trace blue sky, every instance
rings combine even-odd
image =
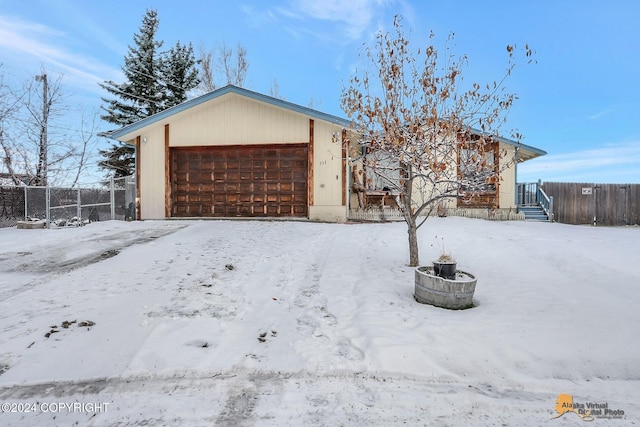
[[[178,40],[214,50],[223,42],[233,48],[240,42],[247,50],[250,64],[245,87],[268,95],[275,79],[282,97],[306,107],[312,99],[314,108],[345,118],[339,104],[341,90],[358,64],[362,43],[371,43],[377,31],[391,29],[394,15],[401,14],[415,46],[423,45],[431,29],[442,42],[450,32],[455,32],[456,53],[469,55],[464,81],[487,83],[499,78],[506,64],[506,44],[529,45],[536,51],[537,64],[518,67],[506,85],[520,97],[511,111],[507,128],[516,128],[524,137],[524,143],[546,150],[549,154],[519,166],[519,180],[640,183],[640,9],[640,1],[622,0],[453,1],[358,0],[192,1],[148,1],[24,0],[0,0],[0,57],[6,81],[22,81],[39,73],[42,65],[52,77],[63,73],[62,84],[70,105],[69,116],[98,110],[104,93],[97,84],[105,80],[122,81],[120,67],[147,8],[157,9],[160,22],[158,36],[170,48]]]

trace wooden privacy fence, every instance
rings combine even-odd
[[[585,224],[615,226],[628,225],[640,225],[640,184],[608,184],[578,183],[544,182],[543,187],[546,194],[554,197],[554,218],[557,222],[569,224]]]

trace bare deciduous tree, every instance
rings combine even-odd
[[[74,161],[69,171],[75,173],[70,185],[75,188],[83,174],[90,166],[97,163],[96,159],[97,155],[97,141],[95,137],[97,134],[97,124],[98,114],[94,113],[90,118],[83,114],[80,129],[78,133],[78,143],[75,148]]]
[[[88,129],[83,118],[80,131],[76,131],[66,126],[61,126],[59,122],[69,108],[64,103],[65,97],[62,90],[62,75],[50,83],[44,69],[37,80],[33,78],[28,80],[21,90],[6,89],[2,94],[0,105],[0,145],[3,167],[16,185],[26,182],[30,185],[42,186],[60,183],[76,185],[81,175],[89,166],[88,161],[93,154],[96,133],[95,118]]]
[[[285,99],[280,93],[280,87],[276,79],[274,79],[271,85],[270,90],[270,96],[278,99],[285,100]]]
[[[218,86],[231,84],[240,87],[245,87],[246,76],[249,66],[246,48],[239,43],[236,49],[234,58],[234,50],[224,42],[219,46],[217,57],[214,51],[201,46],[199,50],[199,58],[200,72],[199,77],[201,82],[199,86],[200,90],[204,93],[210,92],[220,87]],[[219,80],[223,83],[218,84]]]
[[[216,85],[214,77],[215,72],[214,61],[214,53],[212,50],[208,50],[202,45],[199,50],[199,58],[198,62],[200,67],[200,75],[199,73],[200,82],[199,89],[205,93],[210,92],[216,89]]]
[[[14,168],[14,153],[10,146],[11,136],[10,131],[12,122],[15,118],[15,115],[19,109],[19,106],[22,101],[22,96],[16,96],[15,92],[11,90],[10,86],[5,83],[4,77],[4,73],[0,73],[0,147],[2,150],[2,165],[6,170],[7,174],[16,186],[20,184],[20,180]],[[0,68],[3,66],[0,63]]]
[[[462,85],[462,71],[468,60],[465,55],[457,57],[452,53],[453,35],[450,35],[441,55],[435,45],[433,32],[426,48],[412,51],[409,40],[404,34],[400,16],[394,20],[394,34],[378,33],[374,48],[365,48],[364,57],[369,67],[353,76],[341,96],[341,107],[353,121],[352,135],[358,135],[356,143],[364,147],[365,154],[363,164],[367,172],[401,195],[401,207],[408,230],[410,266],[419,265],[417,230],[441,201],[448,199],[470,200],[498,179],[501,171],[510,166],[514,159],[505,159],[505,153],[498,151],[500,130],[516,96],[506,91],[504,83],[517,64],[514,46],[507,46],[508,62],[504,76],[499,80],[489,85],[471,84],[465,89]],[[526,46],[524,57],[531,62],[532,51]],[[516,142],[520,140],[520,135],[515,132],[512,136]]]

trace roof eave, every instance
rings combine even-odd
[[[516,148],[518,152],[524,155],[524,157],[520,156],[519,159],[523,161],[529,160],[538,157],[543,156],[547,154],[547,152],[541,149],[507,138],[495,135],[491,135],[493,139],[497,140],[499,142],[507,144],[512,146]],[[490,136],[485,132],[471,127],[471,132],[480,135],[485,135]]]
[[[344,127],[349,127],[350,123],[348,120],[289,102],[284,100],[265,95],[232,85],[228,85],[224,87],[184,102],[178,105],[174,106],[134,123],[108,133],[108,137],[123,142],[127,143],[133,139],[126,137],[143,128],[163,120],[176,114],[201,104],[229,93],[233,93],[251,98],[255,100],[292,111]]]

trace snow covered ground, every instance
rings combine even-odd
[[[575,403],[608,404],[608,409],[625,411],[622,419],[596,419],[594,424],[640,425],[640,227],[607,228],[526,222],[495,222],[457,218],[431,218],[419,232],[423,264],[437,257],[440,238],[458,259],[458,268],[478,276],[474,309],[450,311],[414,302],[414,271],[409,266],[405,223],[367,224],[328,224],[275,221],[192,221],[102,222],[75,229],[39,230],[0,229],[0,425],[133,425],[350,426],[354,425],[497,426],[581,425],[584,421],[572,412],[555,419],[558,394],[571,394]]]

